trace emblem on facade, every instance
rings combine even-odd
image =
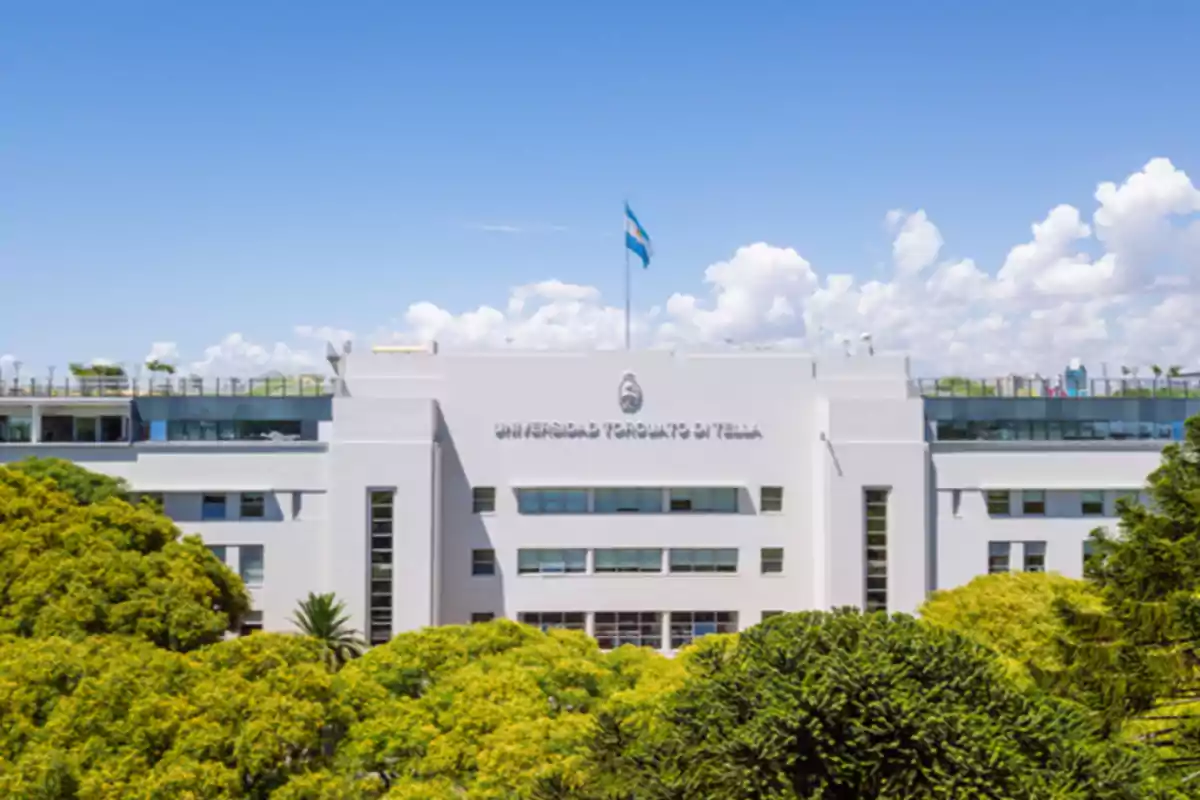
[[[622,376],[619,386],[618,400],[621,410],[627,414],[636,414],[643,406],[643,392],[633,372],[627,372]]]

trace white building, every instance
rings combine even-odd
[[[748,628],[772,612],[852,605],[912,612],[933,589],[957,586],[990,569],[1047,569],[1078,577],[1087,532],[1112,520],[1115,498],[1140,488],[1184,418],[1200,410],[1200,398],[924,396],[903,359],[883,356],[813,357],[779,352],[672,353],[663,351],[439,353],[377,350],[332,357],[337,377],[324,386],[263,386],[178,384],[131,396],[80,395],[39,384],[5,382],[0,398],[0,462],[36,455],[61,457],[125,479],[139,492],[161,494],[165,510],[185,532],[196,533],[245,578],[265,629],[285,628],[297,602],[310,591],[335,593],[346,602],[355,626],[375,640],[422,626],[502,617],[587,629],[605,645],[628,641],[671,649],[707,631]]]

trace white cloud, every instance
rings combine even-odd
[[[1200,333],[1191,333],[1200,311],[1200,296],[1192,292],[1200,272],[1200,190],[1167,159],[1155,159],[1122,181],[1099,183],[1091,217],[1072,205],[1057,205],[1031,226],[1030,240],[1015,245],[998,265],[960,256],[943,260],[944,238],[927,211],[887,211],[883,222],[892,239],[892,275],[863,282],[848,274],[818,271],[796,249],[760,242],[744,246],[702,272],[703,292],[679,290],[633,318],[634,340],[641,346],[754,344],[821,349],[870,330],[878,349],[910,352],[921,371],[978,374],[1055,372],[1076,356],[1091,364],[1176,364],[1200,368]],[[396,327],[376,333],[375,340],[418,341],[437,339],[443,347],[614,348],[623,344],[623,308],[606,302],[598,288],[549,280],[515,287],[504,301],[459,313],[425,301],[411,304]],[[295,342],[261,346],[233,333],[190,366],[202,374],[252,374],[256,371],[325,369],[321,340],[347,341],[353,334],[336,328],[306,325],[295,328]],[[178,357],[173,345],[159,342],[162,353]],[[950,243],[959,252],[970,243]]]

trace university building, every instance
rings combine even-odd
[[[1138,493],[1166,443],[1181,435],[1182,420],[1200,410],[1200,391],[1127,391],[1073,386],[1071,395],[1016,383],[915,382],[904,358],[863,355],[821,358],[774,351],[692,352],[644,351],[440,353],[431,349],[378,348],[329,354],[335,378],[317,381],[126,380],[119,385],[0,380],[0,463],[31,456],[59,457],[126,480],[139,493],[156,495],[183,531],[197,534],[248,584],[255,610],[247,628],[285,629],[298,601],[309,592],[334,592],[345,601],[354,625],[374,643],[422,626],[506,618],[589,631],[603,646],[632,643],[673,650],[708,632],[744,630],[774,612],[847,606],[913,612],[934,589],[954,587],[988,571],[1045,570],[1080,576],[1086,535],[1095,526],[1113,524],[1117,498]]]

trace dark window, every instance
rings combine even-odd
[[[1006,573],[1011,571],[1011,544],[1007,542],[990,542],[988,548],[988,574]]]
[[[1010,513],[1010,492],[1006,490],[988,490],[985,495],[988,514],[992,516],[1008,516]]]
[[[737,633],[737,612],[729,611],[696,611],[692,612],[670,612],[670,648],[677,649],[686,646],[705,635],[720,633]]]
[[[1045,572],[1046,562],[1046,542],[1026,542],[1024,545],[1024,560],[1023,569],[1027,572]]]
[[[496,571],[495,554],[493,549],[472,549],[472,575],[477,576],[487,576],[494,575]]]
[[[262,493],[242,493],[240,496],[240,517],[250,519],[262,519],[265,515],[265,495]]]
[[[760,553],[762,574],[783,573],[784,553],[783,548],[762,548]]]
[[[394,555],[394,490],[374,490],[368,492],[369,512],[368,532],[371,566],[371,586],[368,604],[368,639],[371,645],[386,643],[392,638],[393,610],[393,592],[392,571]]]
[[[120,442],[125,441],[125,427],[124,418],[120,416],[102,416],[99,421],[99,439],[103,442]]]
[[[1081,493],[1081,513],[1085,516],[1102,516],[1104,513],[1104,495],[1103,491],[1085,491]]]
[[[202,496],[201,515],[201,519],[205,521],[223,520],[227,517],[226,508],[227,497],[223,494],[206,494]]]
[[[56,415],[43,415],[41,419],[41,442],[69,442],[74,441],[74,418],[70,416]]]
[[[496,492],[495,487],[473,487],[472,492],[472,497],[473,513],[477,514],[495,512]]]
[[[863,492],[865,525],[866,531],[865,556],[866,568],[864,577],[865,589],[865,607],[866,612],[888,611],[888,573],[887,569],[888,543],[888,490],[880,489],[867,489]]]
[[[594,550],[594,572],[599,573],[660,573],[662,569],[662,549],[652,548],[637,549],[631,548],[607,548]]]
[[[658,488],[638,487],[636,488],[599,488],[594,490],[594,512],[599,513],[661,513],[664,509],[663,489]]]
[[[685,488],[670,488],[669,493],[669,511],[674,512],[713,513],[738,513],[738,490],[734,488]]]
[[[93,417],[76,417],[74,420],[74,442],[93,442],[97,441],[98,426],[98,420]]]
[[[208,545],[207,547],[217,559],[223,563],[227,563],[227,548],[223,545]]]
[[[582,631],[586,630],[586,616],[584,612],[522,612],[519,616],[519,621],[525,624],[537,627],[544,631],[557,628]]]
[[[657,649],[662,648],[662,634],[661,613],[652,611],[636,612],[596,612],[594,620],[594,637],[601,649],[613,649],[626,644]]]
[[[471,615],[471,624],[481,624],[490,622],[494,620],[495,616],[493,612],[473,612]]]
[[[533,574],[584,573],[587,569],[587,549],[520,549],[518,553],[518,574]]]
[[[249,586],[257,586],[262,585],[264,578],[264,545],[244,545],[239,547],[239,572],[244,583]]]
[[[737,572],[738,552],[736,548],[711,549],[707,548],[677,548],[669,550],[669,569],[671,573],[733,573]]]
[[[1022,504],[1023,514],[1027,516],[1043,516],[1046,512],[1046,507],[1045,503],[1046,497],[1045,492],[1041,490],[1022,490]]]
[[[241,621],[239,627],[239,636],[246,636],[263,630],[262,611],[249,611]]]
[[[783,504],[783,487],[779,486],[764,486],[760,488],[760,512],[781,512]]]
[[[522,514],[557,514],[586,513],[588,509],[588,490],[580,488],[568,488],[564,489],[517,489],[518,511]]]

